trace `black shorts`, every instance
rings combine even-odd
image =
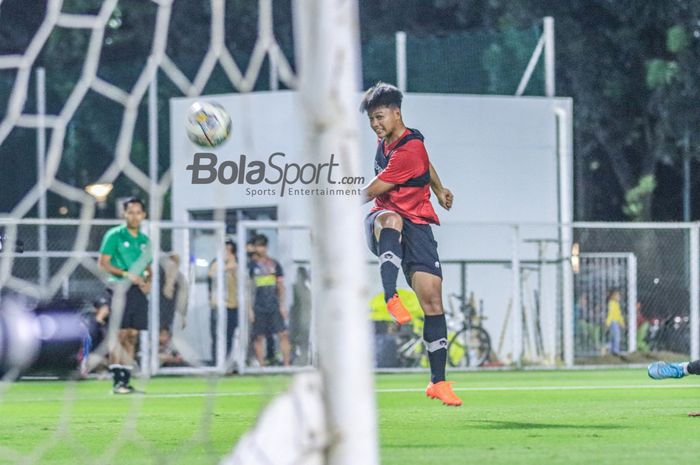
[[[442,279],[442,272],[437,249],[437,243],[434,238],[430,224],[416,224],[407,219],[402,217],[403,225],[401,244],[403,256],[402,261],[402,268],[407,282],[411,287],[411,276],[417,271],[430,273]],[[374,234],[374,224],[378,215],[389,210],[380,210],[369,214],[365,219],[365,236],[370,250],[375,256],[379,256],[378,244]]]
[[[137,285],[132,285],[126,288],[122,285],[118,285],[109,290],[110,294],[118,292],[122,292],[126,289],[125,301],[120,328],[125,329],[131,329],[144,330],[148,329],[148,308],[149,310],[148,300],[146,296]],[[112,304],[117,300],[113,295]]]
[[[279,311],[272,312],[255,312],[255,317],[252,329],[252,336],[255,337],[265,335],[265,336],[279,333],[286,330],[284,321]]]

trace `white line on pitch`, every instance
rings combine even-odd
[[[486,392],[493,391],[538,391],[593,390],[610,390],[647,389],[668,389],[691,388],[700,388],[700,384],[682,385],[660,384],[658,385],[621,385],[599,386],[582,385],[570,386],[518,386],[478,387],[453,387],[453,391],[482,391]],[[388,388],[384,389],[378,389],[374,392],[383,393],[400,393],[421,392],[425,389],[411,388]]]
[[[599,385],[551,386],[507,386],[463,387],[454,387],[453,391],[466,392],[497,392],[520,391],[560,391],[583,390],[630,390],[653,389],[695,389],[700,388],[700,384],[658,384],[656,385],[615,385],[605,386]],[[222,397],[272,397],[284,391],[269,392],[229,392],[197,393],[147,394],[139,397],[146,401],[150,399]],[[19,402],[37,402],[66,401],[65,396],[55,398],[0,399],[0,402],[14,403]],[[378,393],[413,393],[424,392],[424,388],[381,388],[374,391]],[[79,400],[91,400],[104,399],[104,396],[90,396],[80,395]],[[133,399],[135,396],[114,396],[113,399]]]

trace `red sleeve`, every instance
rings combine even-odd
[[[393,153],[386,168],[378,175],[379,179],[385,182],[393,184],[402,184],[410,179],[421,175],[426,171],[424,165],[424,159],[428,160],[423,145],[418,141],[411,141],[398,149]]]

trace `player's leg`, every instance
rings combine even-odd
[[[613,355],[620,355],[620,327],[618,323],[614,321],[611,325],[609,329],[610,333],[610,350]]]
[[[284,366],[290,366],[291,354],[291,346],[289,338],[289,331],[285,330],[278,333],[279,342],[280,344],[280,349],[282,353]]]
[[[447,359],[447,331],[442,299],[442,273],[437,248],[437,243],[434,239],[430,225],[418,225],[406,220],[403,228],[404,240],[404,272],[408,281],[415,292],[425,316],[424,327],[424,340],[428,353],[431,370],[431,380],[425,393],[428,397],[437,398],[447,405],[459,406],[462,402],[454,393],[450,385],[445,379],[445,370]]]
[[[447,332],[445,316],[442,304],[442,278],[426,272],[417,271],[412,274],[412,286],[417,296],[422,309],[425,313],[424,330],[424,341],[428,354],[431,373],[431,380],[426,390],[426,395],[431,398],[437,398],[447,405],[460,406],[462,403],[446,380],[445,373],[447,358]]]
[[[120,329],[117,334],[117,342],[111,347],[110,354],[110,361],[109,370],[112,375],[113,381],[113,393],[118,394],[129,394],[132,392],[128,387],[130,375],[130,362],[131,358],[128,353],[129,335],[128,329]]]
[[[671,378],[681,378],[688,375],[700,375],[700,360],[690,361],[692,362],[670,363],[662,361],[652,363],[648,367],[648,374],[650,378],[657,380]]]
[[[118,394],[130,394],[131,390],[128,388],[129,378],[129,367],[134,357],[130,355],[129,347],[130,337],[128,329],[133,326],[132,319],[133,315],[130,309],[127,289],[122,286],[119,286],[114,289],[115,293],[115,298],[113,302],[116,308],[115,315],[120,317],[120,328],[117,333],[117,340],[110,353],[110,363],[109,370],[112,374],[113,382],[113,393]]]
[[[254,351],[256,359],[261,367],[265,366],[265,345],[266,339],[264,335],[257,335],[254,340]]]
[[[265,355],[267,361],[267,365],[273,365],[277,364],[276,349],[275,333],[272,329],[268,328],[265,340],[266,341],[265,348],[266,346]]]
[[[398,273],[402,266],[403,249],[401,242],[401,237],[403,226],[403,218],[395,212],[387,211],[380,211],[369,215],[367,219],[371,230],[367,232],[371,234],[373,239],[371,246],[372,250],[379,258],[381,280],[388,311],[398,324],[405,324],[411,320],[410,314],[400,300],[397,293],[397,285]]]
[[[121,361],[123,363],[131,365],[135,364],[135,358],[136,346],[138,338],[138,330],[131,328],[121,329],[120,333],[123,349],[124,347],[124,355],[125,359]]]
[[[227,309],[227,313],[226,342],[226,357],[228,358],[231,354],[234,335],[236,329],[238,324],[238,311],[237,307],[232,309]]]
[[[447,356],[447,333],[446,322],[442,304],[441,288],[442,281],[440,277],[424,272],[414,272],[412,276],[412,288],[416,293],[418,300],[425,315],[424,328],[424,340],[428,353],[431,370],[431,383],[445,381],[445,371]]]
[[[216,365],[217,360],[216,359],[217,333],[218,308],[210,308],[210,329],[211,351],[211,355],[212,365]]]
[[[138,343],[140,330],[148,330],[148,301],[145,295],[138,286],[131,285],[126,294],[126,301],[125,318],[122,325],[123,331],[123,345],[126,353],[127,359],[122,367],[122,371],[123,381],[130,392],[137,392],[130,384],[132,370],[136,363],[136,348]]]
[[[272,316],[271,323],[273,331],[277,334],[281,353],[282,353],[283,361],[284,366],[289,366],[291,361],[291,347],[289,331],[282,316],[279,312],[275,312]]]
[[[258,312],[254,312],[254,319],[252,323],[252,329],[251,334],[253,350],[254,355],[260,367],[265,366],[265,351],[267,321],[265,313]]]

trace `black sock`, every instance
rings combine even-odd
[[[108,368],[113,378],[113,386],[124,385],[124,381],[123,366],[116,364],[111,364]]]
[[[128,386],[130,385],[131,371],[131,367],[129,366],[122,366],[122,373],[124,386]]]
[[[400,240],[400,232],[394,229],[388,228],[383,228],[380,232],[378,245],[380,268],[380,272],[385,295],[385,301],[391,299],[396,293],[396,286],[399,269],[401,268],[402,252]]]
[[[689,374],[698,375],[700,375],[700,360],[697,360],[690,362],[687,367],[687,370]]]
[[[445,371],[447,355],[447,333],[445,315],[426,315],[424,323],[424,339],[427,350],[431,369],[431,382],[436,383],[445,380]]]

